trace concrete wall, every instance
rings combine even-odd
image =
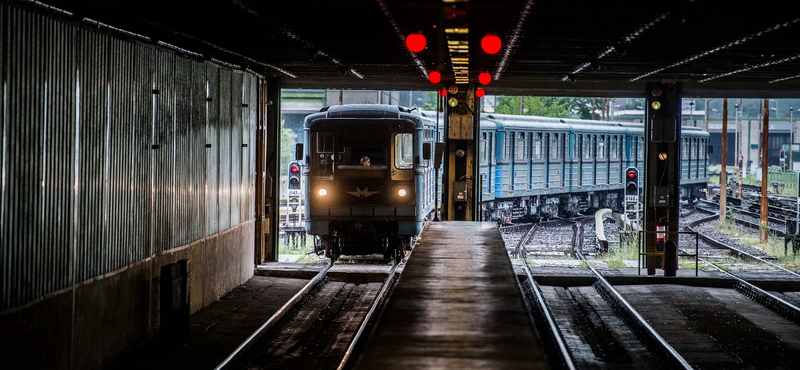
[[[0,361],[6,369],[97,369],[108,365],[120,351],[157,334],[159,327],[159,274],[161,266],[183,259],[191,259],[191,311],[195,313],[253,276],[253,254],[254,224],[252,220],[188,245],[171,250],[83,283],[20,309],[9,312],[0,317],[3,333],[0,337]]]

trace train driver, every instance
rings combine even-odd
[[[360,160],[361,164],[368,167],[370,166],[370,158],[367,156],[363,156]]]

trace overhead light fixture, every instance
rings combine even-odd
[[[417,53],[421,51],[425,48],[427,41],[424,35],[420,32],[421,33],[412,33],[407,36],[405,41],[407,46],[410,51]]]
[[[480,72],[478,79],[480,83],[484,85],[488,85],[491,81],[491,76],[490,74],[486,72],[482,72],[481,74]]]
[[[481,46],[484,52],[488,54],[495,54],[500,51],[501,47],[502,47],[502,43],[499,37],[491,34],[488,34],[482,38],[481,42]]]
[[[445,31],[446,34],[468,34],[469,32],[468,28],[446,28]]]
[[[436,84],[440,82],[441,80],[441,73],[438,71],[431,71],[428,76],[429,81],[432,83]]]
[[[475,93],[475,94],[478,98],[482,98],[485,94],[485,90],[482,88],[478,88]]]

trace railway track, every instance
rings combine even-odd
[[[546,345],[564,367],[569,369],[595,367],[601,362],[609,367],[624,366],[643,367],[655,369],[692,368],[624,299],[602,276],[581,253],[583,223],[558,223],[541,228],[535,227],[524,237],[519,240],[517,248],[522,251],[520,255],[525,257],[529,239],[538,234],[540,238],[550,232],[553,239],[562,242],[569,239],[573,257],[583,260],[594,274],[596,281],[592,288],[581,289],[553,287],[544,290],[532,279],[532,271],[525,258],[521,258],[527,279],[521,285],[530,309],[538,326],[547,328]],[[598,311],[613,312],[613,317],[600,317]],[[592,338],[591,343],[580,338]],[[552,301],[556,306],[550,306]]]
[[[393,265],[384,283],[349,284],[338,282],[328,282],[326,275],[334,263],[332,262],[323,269],[269,319],[224,360],[215,369],[291,368],[342,369],[351,364],[354,355],[360,349],[363,334],[368,332],[384,300],[397,278],[397,269],[400,264]]]

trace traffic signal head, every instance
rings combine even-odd
[[[300,168],[298,162],[291,162],[288,167],[288,189],[300,189],[301,185],[300,172]]]
[[[785,153],[783,149],[781,149],[780,152],[780,159],[784,159],[785,157]]]
[[[625,196],[638,196],[639,190],[638,169],[634,167],[628,167],[625,172]]]

